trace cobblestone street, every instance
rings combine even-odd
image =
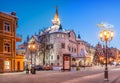
[[[25,74],[25,72],[13,73],[1,74],[0,77],[0,83],[106,83],[104,80],[104,68],[100,69],[96,68],[97,69],[91,68],[85,68],[87,69],[81,68],[81,70],[79,71],[75,71],[67,72],[69,71],[64,72],[58,71],[37,71],[37,73],[35,74]],[[119,78],[120,80],[120,73],[119,75],[120,70],[119,66],[118,68],[110,69],[109,72],[109,82],[106,82],[109,83],[118,83],[120,82]]]

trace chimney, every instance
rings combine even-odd
[[[16,12],[11,12],[11,15],[16,16]]]

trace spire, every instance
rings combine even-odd
[[[58,6],[56,6],[56,12],[54,18],[54,20],[58,20],[59,19],[58,12]]]
[[[78,38],[81,39],[80,33],[79,35],[78,33]]]
[[[62,30],[62,25],[60,24],[59,30]]]
[[[53,21],[52,19],[53,25],[60,25],[60,20],[58,14],[58,6],[56,6],[56,11]]]
[[[27,42],[30,40],[29,35],[27,37]]]

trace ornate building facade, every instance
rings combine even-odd
[[[81,65],[79,64],[84,65],[93,63],[92,62],[91,58],[91,54],[89,54],[86,50],[86,45],[85,41],[81,40],[80,36],[76,37],[76,35],[74,31],[72,30],[64,30],[60,22],[60,20],[58,14],[58,10],[56,7],[56,12],[53,20],[52,21],[53,26],[52,24],[52,26],[42,31],[38,34],[33,36],[32,37],[29,41],[28,44],[31,43],[35,43],[37,45],[37,49],[35,53],[33,55],[35,59],[33,59],[32,58],[33,62],[37,62],[34,64],[39,65],[41,65],[48,64],[56,66],[62,66],[63,64],[63,55],[66,54],[70,54],[72,58],[72,61],[74,57],[74,63],[71,63],[71,65],[75,63],[77,65]],[[27,62],[25,63],[29,63],[30,62],[31,58],[30,54],[29,49],[27,49],[26,56]]]
[[[22,71],[23,69],[23,56],[17,55],[16,54],[16,42],[18,42],[22,40],[22,38],[21,37],[16,35],[16,31],[18,24],[18,19],[15,12],[8,13],[0,12],[0,72],[9,72],[18,71]]]

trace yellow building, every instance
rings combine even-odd
[[[23,39],[19,36],[16,36],[16,31],[18,24],[17,26],[18,22],[18,17],[17,19],[16,14],[15,12],[11,12],[10,14],[2,12],[0,12],[0,72],[10,72],[19,71],[23,71],[24,68],[23,63],[24,65],[23,57],[25,56],[21,55],[16,55],[16,42],[19,42]]]

